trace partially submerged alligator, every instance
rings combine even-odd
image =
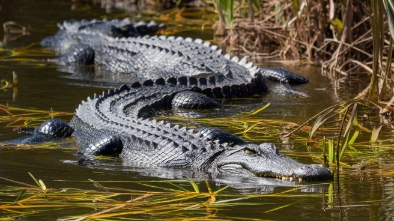
[[[53,61],[65,65],[84,65],[95,64],[97,69],[104,69],[109,72],[117,75],[121,74],[126,75],[128,80],[132,75],[136,81],[141,82],[190,76],[207,79],[216,78],[216,84],[220,83],[225,86],[249,84],[257,73],[261,74],[264,78],[264,88],[258,90],[257,93],[265,92],[269,89],[266,85],[273,81],[280,82],[285,86],[289,84],[299,84],[308,82],[307,78],[292,73],[282,68],[265,68],[254,66],[252,62],[248,62],[246,57],[241,59],[224,54],[216,46],[198,39],[194,40],[189,38],[158,36],[147,36],[139,37],[139,35],[151,34],[165,25],[153,23],[134,23],[126,19],[124,20],[111,20],[107,21],[97,20],[78,22],[65,22],[59,26],[60,29],[58,33],[43,40],[41,45],[53,49],[60,56]],[[287,86],[284,93],[292,93],[299,94],[301,93]],[[239,94],[237,96],[250,96],[251,93]]]
[[[133,83],[83,101],[77,109],[69,125],[57,119],[48,120],[35,130],[32,136],[12,141],[9,143],[29,143],[40,142],[58,137],[73,136],[80,147],[80,153],[85,156],[104,155],[119,155],[131,165],[142,167],[156,167],[183,168],[209,172],[214,177],[220,174],[250,177],[255,176],[285,178],[301,180],[326,180],[331,178],[330,170],[320,165],[307,165],[299,163],[280,153],[273,144],[265,143],[259,145],[246,142],[235,136],[219,129],[207,127],[193,129],[150,119],[161,110],[177,107],[186,108],[210,108],[221,106],[209,97],[240,97],[267,92],[267,78],[272,78],[287,83],[292,81],[303,82],[307,80],[284,69],[265,69],[255,66],[244,59],[230,58],[226,55],[222,55],[215,47],[201,41],[169,37],[115,38],[96,30],[102,30],[99,25],[94,25],[96,21],[82,22],[84,29],[80,25],[67,36],[67,28],[61,28],[62,41],[47,39],[43,42],[61,42],[65,39],[73,45],[71,50],[58,49],[61,56],[58,61],[73,61],[66,64],[87,64],[94,63],[102,65],[109,71],[130,74],[144,75],[148,79],[141,83]],[[86,55],[94,55],[89,62]],[[108,24],[105,20],[98,23]]]

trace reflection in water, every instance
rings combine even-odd
[[[383,185],[383,199],[381,205],[380,211],[380,216],[383,217],[387,217],[386,221],[392,221],[394,218],[394,182],[391,178],[391,180],[387,182]]]
[[[328,190],[328,183],[318,183],[298,182],[272,178],[252,177],[244,178],[246,177],[241,177],[225,175],[220,175],[213,179],[210,174],[200,171],[184,169],[180,169],[156,167],[149,168],[149,167],[140,168],[126,161],[101,160],[95,159],[94,161],[84,162],[85,166],[94,169],[98,169],[110,171],[119,171],[136,172],[142,176],[173,180],[187,180],[192,179],[196,181],[212,180],[218,186],[228,186],[237,189],[238,192],[246,194],[252,193],[267,194],[275,192],[275,188],[279,187],[296,188],[305,193],[322,193]],[[65,160],[64,163],[71,164],[80,164],[80,161]]]
[[[1,42],[0,47],[6,47],[10,41],[12,41],[16,40],[21,37],[28,35],[30,35],[30,32],[28,32],[26,26],[23,26],[13,21],[8,21],[3,23],[3,28],[4,32],[2,44]]]
[[[93,66],[86,66],[80,65],[82,66],[59,66],[57,70],[60,72],[70,73],[64,77],[72,79],[78,79],[90,82],[91,83],[97,82],[98,83],[130,83],[138,81],[138,79],[136,76],[132,75],[113,73],[106,71],[104,67],[101,67],[97,65]]]
[[[13,78],[11,83],[9,82],[5,79],[0,79],[0,90],[6,90],[10,88],[12,88],[13,93],[12,94],[12,101],[15,102],[17,97],[18,89],[18,79],[17,75],[15,71],[13,71]]]
[[[145,9],[146,7],[146,1],[142,0],[125,0],[121,1],[115,0],[93,0],[94,5],[95,4],[100,4],[100,7],[104,9],[106,13],[111,13],[115,10],[113,9],[122,10],[129,13],[134,12],[138,10]]]

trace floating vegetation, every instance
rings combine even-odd
[[[38,42],[31,43],[25,46],[18,47],[14,47],[10,46],[10,42],[14,41],[22,37],[30,34],[29,27],[21,25],[13,21],[8,21],[3,24],[4,34],[2,43],[0,41],[0,57],[1,61],[6,62],[18,62],[19,65],[24,64],[37,64],[37,67],[43,67],[43,62],[53,55],[53,51],[40,48]],[[2,86],[4,86],[5,81],[2,81]]]
[[[19,127],[36,126],[40,124],[46,120],[53,117],[69,117],[73,115],[73,113],[53,111],[53,110],[48,111],[33,109],[20,108],[11,106],[5,105],[0,104],[0,123],[6,123],[7,127],[17,128]]]
[[[297,201],[282,203],[274,203],[262,200],[249,200],[255,198],[280,198],[289,199],[295,197],[320,198],[321,194],[302,193],[299,191],[302,187],[291,188],[277,193],[263,194],[243,194],[227,191],[227,186],[214,190],[209,182],[205,181],[198,183],[192,180],[152,181],[100,181],[88,180],[96,188],[88,190],[77,189],[73,188],[49,189],[44,191],[40,188],[32,185],[2,177],[1,180],[21,186],[0,186],[0,194],[3,198],[0,202],[0,211],[6,212],[8,217],[27,219],[43,217],[51,217],[66,221],[125,219],[144,219],[151,218],[162,219],[175,218],[180,219],[184,218],[205,219],[220,217],[220,212],[225,211],[235,206],[266,206],[260,212],[267,213],[279,210],[298,203]],[[128,183],[131,188],[108,187],[102,184]],[[247,217],[227,217],[225,219],[247,219]],[[70,182],[64,180],[59,182]]]

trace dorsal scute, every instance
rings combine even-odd
[[[130,90],[130,87],[127,85],[125,84],[121,86],[120,85],[119,90],[121,92]]]
[[[194,41],[194,43],[201,44],[203,43],[203,40],[198,38],[197,37]]]

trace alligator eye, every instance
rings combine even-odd
[[[246,155],[253,155],[257,154],[256,151],[246,148],[245,147],[244,152]]]

